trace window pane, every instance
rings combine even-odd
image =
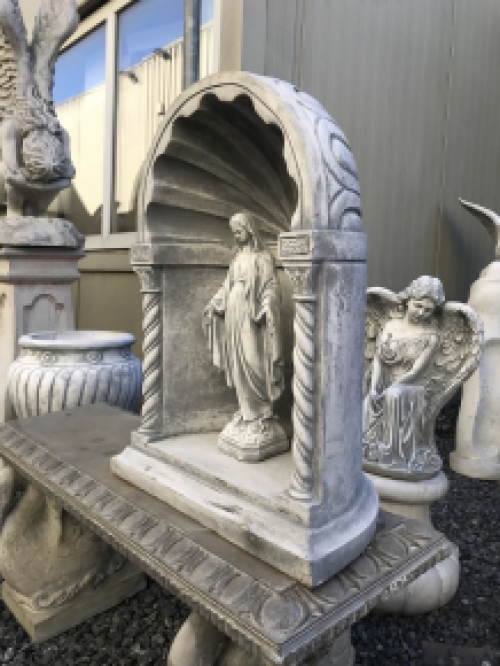
[[[202,25],[208,22],[213,20],[213,16],[214,6],[213,8],[214,0],[202,0],[202,14],[201,19]]]
[[[74,97],[104,84],[105,80],[105,27],[101,26],[88,35],[58,57],[55,69],[55,78],[53,96],[56,105],[70,98]]]
[[[118,15],[118,58],[116,147],[115,194],[114,216],[112,222],[112,232],[127,232],[136,230],[136,203],[140,178],[140,169],[167,108],[182,90],[182,43],[184,27],[184,0],[141,0]],[[202,9],[203,22],[200,49],[200,75],[205,76],[212,71],[212,34],[213,0],[203,0]]]
[[[103,195],[104,106],[105,102],[105,27],[101,26],[62,54],[56,62],[54,97],[56,104],[56,111],[61,124],[69,132],[71,143],[71,155],[76,171],[71,187],[60,193],[50,208],[51,214],[66,218],[74,223],[79,231],[87,235],[101,233],[101,226]]]
[[[202,0],[202,5],[201,20],[202,22],[200,40],[200,79],[205,77],[213,73],[213,24],[214,0]]]
[[[119,57],[118,64],[120,72],[132,67],[151,54],[157,48],[161,48],[183,37],[183,30],[184,4],[183,0],[142,0],[121,13],[119,17]]]

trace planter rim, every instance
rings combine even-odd
[[[128,333],[112,331],[86,330],[63,330],[59,331],[43,331],[24,335],[19,338],[19,345],[23,348],[32,348],[66,350],[99,349],[128,347],[135,343],[136,339],[134,336]]]

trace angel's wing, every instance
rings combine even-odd
[[[9,42],[0,27],[0,123],[5,116],[13,112],[17,88],[18,78],[18,71],[15,54]]]
[[[426,402],[424,424],[424,441],[433,441],[432,433],[426,431],[434,426],[434,421],[439,411],[466,379],[474,372],[479,362],[483,338],[483,322],[473,309],[466,305],[456,302],[449,302],[444,305],[440,324],[438,349],[433,361],[425,372],[423,378],[423,383],[426,393]]]
[[[364,396],[368,393],[370,385],[373,359],[374,359],[377,340],[384,327],[386,322],[390,319],[404,316],[404,307],[397,294],[389,290],[377,287],[367,289],[366,323],[365,334],[365,377]]]
[[[484,207],[468,202],[460,198],[459,200],[462,206],[480,220],[483,225],[494,241],[495,243],[495,255],[497,259],[500,259],[500,216],[493,211]]]
[[[8,112],[12,112],[16,96],[22,96],[25,92],[30,80],[30,74],[29,70],[30,60],[26,31],[17,0],[0,0],[0,122]]]
[[[54,82],[55,63],[61,46],[78,27],[78,13],[75,0],[42,0],[34,25],[32,44],[34,80],[41,97],[48,102],[53,103],[52,93]]]

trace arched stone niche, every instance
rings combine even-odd
[[[143,296],[144,370],[142,425],[132,437],[132,446],[113,463],[116,472],[137,483],[141,455],[151,456],[161,465],[179,469],[170,443],[180,436],[187,437],[221,430],[237,407],[234,393],[225,386],[224,378],[214,369],[201,332],[202,310],[223,280],[233,254],[228,219],[239,210],[251,210],[260,220],[262,233],[280,261],[284,297],[285,351],[290,360],[287,376],[291,387],[281,407],[293,433],[291,454],[280,456],[280,479],[270,498],[235,489],[240,501],[228,491],[227,502],[242,502],[235,516],[217,517],[195,490],[159,489],[142,480],[142,486],[184,510],[196,512],[197,518],[236,543],[310,585],[317,585],[362,552],[375,530],[377,494],[362,472],[361,418],[366,277],[366,238],[361,229],[361,205],[356,165],[345,136],[318,102],[285,82],[245,73],[224,73],[200,81],[177,98],[158,131],[144,166],[139,195],[139,242],[132,250],[132,263],[141,280]],[[254,464],[251,474],[264,475],[273,461]],[[243,532],[235,525],[249,509],[253,514]]]

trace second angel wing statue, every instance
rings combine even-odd
[[[26,31],[17,0],[0,0],[0,141],[1,151],[0,196],[6,200],[8,218],[27,216],[39,217],[44,215],[49,204],[61,189],[68,187],[75,173],[70,157],[69,136],[61,126],[56,116],[52,95],[55,63],[60,47],[78,26],[78,15],[75,0],[42,0],[35,22],[32,43],[28,43]]]
[[[384,476],[412,480],[431,478],[440,472],[442,462],[436,450],[434,439],[435,420],[441,408],[478,365],[483,332],[481,320],[469,306],[454,302],[446,303],[443,287],[438,278],[423,276],[413,281],[403,292],[396,294],[383,288],[370,288],[367,294],[366,361],[366,378],[363,427],[364,435],[364,470]]]

